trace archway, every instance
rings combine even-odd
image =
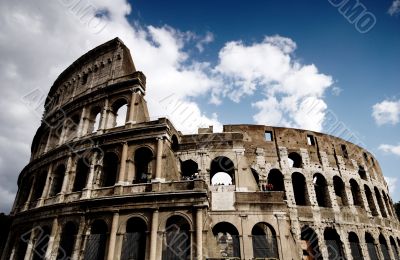
[[[67,222],[62,230],[61,238],[57,256],[57,260],[59,260],[70,259],[72,256],[77,233],[78,232],[76,224],[72,222]]]
[[[33,255],[33,260],[43,260],[46,253],[48,245],[51,232],[50,228],[47,226],[43,226],[45,227],[34,228],[36,234],[35,239],[36,242],[34,246]]]
[[[366,233],[365,235],[365,239],[367,246],[369,256],[371,260],[379,260],[378,253],[375,245],[375,241],[373,237],[370,233]]]
[[[210,169],[210,173],[211,185],[215,185],[222,182],[225,185],[234,185],[235,183],[235,170],[233,162],[228,158],[223,156],[219,156],[212,160]]]
[[[274,258],[279,259],[276,235],[275,231],[272,227],[265,223],[258,223],[253,227],[252,232],[253,255],[254,258]]]
[[[304,226],[301,231],[301,240],[306,242],[303,244],[307,247],[303,249],[303,259],[316,260],[323,260],[322,255],[320,251],[318,241],[318,237],[314,230],[308,226]]]
[[[379,237],[379,241],[381,249],[381,250],[384,260],[391,260],[389,252],[389,248],[388,247],[387,242],[384,236],[381,234]]]
[[[341,178],[338,176],[334,176],[333,179],[334,188],[337,202],[339,206],[348,206],[348,200],[345,188],[345,185]]]
[[[373,216],[377,216],[379,215],[374,201],[372,193],[370,189],[367,185],[364,185],[364,188],[365,192],[369,207]]]
[[[364,207],[363,201],[359,185],[358,184],[354,179],[351,179],[350,181],[350,185],[353,198],[353,204],[356,206]]]
[[[102,220],[96,220],[91,224],[90,234],[87,238],[85,253],[84,259],[87,260],[104,260],[106,252],[107,244],[107,238],[108,228],[106,223]]]
[[[362,260],[364,259],[360,245],[359,239],[357,235],[353,232],[350,232],[349,235],[349,240],[351,252],[352,256],[354,260]]]
[[[219,222],[213,227],[212,231],[216,241],[216,247],[214,251],[219,255],[215,255],[216,258],[225,258],[229,257],[240,258],[240,247],[239,234],[235,226],[230,223],[226,222]]]
[[[330,196],[326,179],[324,178],[322,174],[318,173],[315,173],[313,177],[313,182],[318,206],[323,207],[331,207],[331,203]]]
[[[62,164],[58,166],[53,174],[53,175],[50,192],[49,195],[51,197],[56,195],[61,192],[63,181],[65,173],[66,170],[64,165]]]
[[[140,147],[142,148],[138,148],[135,152],[134,160],[135,166],[135,183],[145,183],[152,178],[151,177],[152,174],[151,163],[153,159],[153,154],[151,150],[149,148],[145,147]]]
[[[90,170],[90,166],[88,164],[88,160],[85,158],[80,158],[77,163],[74,182],[73,188],[72,192],[82,191],[86,186],[88,175]]]
[[[333,260],[342,259],[344,255],[343,253],[342,244],[340,237],[335,229],[331,228],[326,228],[324,233],[324,237],[325,241],[328,251],[328,258],[329,260]]]
[[[385,209],[381,195],[377,187],[374,187],[374,190],[375,194],[378,204],[382,217],[387,218],[387,213]]]
[[[183,178],[186,179],[194,178],[197,175],[198,171],[198,165],[195,161],[191,160],[187,160],[182,162],[181,163],[181,173]]]
[[[139,260],[144,260],[146,253],[146,239],[147,225],[144,220],[138,217],[133,217],[128,220],[126,226],[126,233],[124,234],[122,250],[121,255],[121,260],[128,260],[132,259]]]
[[[296,204],[300,206],[309,206],[310,202],[308,196],[308,191],[305,177],[300,173],[296,172],[292,174],[292,182]]]
[[[283,175],[280,171],[276,169],[273,169],[269,172],[268,177],[268,184],[271,185],[273,191],[285,191],[284,183],[284,179]]]
[[[162,256],[162,260],[190,259],[191,255],[191,244],[190,229],[190,225],[187,220],[183,216],[176,215],[169,218],[166,223],[165,234],[165,241]]]
[[[100,186],[104,187],[108,187],[113,186],[115,185],[118,173],[119,167],[119,157],[113,152],[106,152],[103,158],[103,163],[102,174],[100,182]]]
[[[289,166],[291,167],[298,168],[302,168],[302,158],[299,153],[294,152],[290,152],[288,156]]]

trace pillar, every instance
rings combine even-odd
[[[123,185],[125,181],[126,164],[128,151],[128,146],[127,142],[125,142],[123,143],[122,152],[120,166],[120,168],[118,178],[118,185]]]
[[[69,155],[67,162],[66,170],[65,171],[62,185],[61,194],[64,194],[68,192],[69,180],[70,172],[72,171],[73,163],[72,155]]]
[[[80,252],[82,248],[81,249],[82,241],[82,237],[86,236],[85,235],[85,218],[83,217],[81,217],[79,223],[80,223],[79,226],[75,241],[74,246],[73,252],[71,258],[72,259],[79,259]]]
[[[77,132],[77,136],[78,138],[86,134],[84,131],[85,126],[86,122],[86,107],[83,107],[81,117],[79,123]]]
[[[157,246],[157,239],[158,239],[157,235],[158,229],[159,216],[159,212],[160,211],[156,210],[153,212],[152,219],[151,228],[150,247],[150,256],[149,260],[156,260]]]
[[[112,260],[114,259],[116,239],[117,232],[119,219],[119,213],[117,212],[116,211],[113,215],[112,223],[111,227],[111,231],[109,241],[107,260]]]
[[[98,154],[98,153],[99,152],[95,151],[92,156],[90,166],[89,175],[87,181],[86,187],[85,188],[85,192],[82,193],[82,198],[89,198],[91,194],[91,189],[92,191],[93,185],[94,175],[96,162]]]
[[[160,180],[161,178],[162,172],[162,163],[163,145],[164,141],[163,137],[159,137],[158,139],[157,137],[157,148],[156,165],[156,180]]]
[[[57,252],[57,248],[55,248],[59,246],[54,243],[54,242],[58,232],[58,219],[56,218],[55,217],[52,224],[52,228],[48,243],[46,252],[45,253],[45,259],[52,259],[52,256],[53,252]]]
[[[27,199],[24,205],[23,210],[27,210],[29,207],[30,202],[32,197],[33,191],[36,184],[36,179],[35,177],[32,183],[32,186],[30,187],[30,191]]]
[[[202,208],[198,208],[196,212],[196,237],[197,255],[197,260],[202,260],[203,258],[203,246],[202,248],[203,240],[203,226],[202,228],[203,222],[203,212]]]
[[[109,108],[109,103],[108,99],[105,99],[104,107],[102,112],[100,121],[100,126],[98,130],[98,131],[103,130],[105,130],[107,127],[108,116]]]
[[[50,188],[52,181],[51,183],[52,170],[53,166],[51,163],[48,169],[45,185],[38,203],[37,206],[38,207],[42,206],[44,202],[44,199],[48,198],[48,196]]]
[[[34,247],[34,242],[36,234],[35,229],[36,228],[32,228],[30,236],[27,247],[25,255],[24,260],[30,260],[32,258]]]
[[[62,145],[64,142],[65,137],[67,130],[66,121],[70,119],[66,118],[64,118],[64,120],[62,124],[62,128],[61,133],[59,139],[58,146]]]
[[[138,94],[133,91],[132,92],[131,99],[130,101],[128,119],[128,123],[133,124],[137,123],[136,122],[135,117],[135,113],[136,111],[135,106]]]

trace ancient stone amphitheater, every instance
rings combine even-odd
[[[136,259],[296,259],[399,259],[400,227],[379,164],[369,152],[358,146],[336,137],[311,131],[259,125],[225,125],[222,133],[213,133],[212,127],[199,129],[198,134],[182,135],[167,118],[150,120],[144,97],[146,93],[146,79],[143,73],[136,70],[128,48],[117,38],[97,47],[79,58],[59,76],[49,91],[41,124],[33,140],[31,161],[21,172],[18,182],[19,190],[11,213],[14,218],[11,231],[2,259]]]

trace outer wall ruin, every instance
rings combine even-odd
[[[128,48],[117,38],[95,48],[78,59],[57,78],[47,97],[42,123],[33,139],[31,161],[21,172],[18,182],[19,188],[11,214],[14,219],[9,237],[1,259],[143,259],[381,259],[399,259],[400,227],[387,186],[378,163],[371,153],[356,145],[330,135],[304,130],[257,125],[225,125],[222,133],[213,133],[212,127],[199,129],[199,134],[182,135],[166,117],[150,121],[145,99],[146,79],[143,73],[136,70]]]

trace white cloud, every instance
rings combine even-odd
[[[332,85],[332,77],[320,73],[314,64],[304,65],[294,59],[296,44],[293,40],[279,36],[267,37],[261,42],[247,45],[239,41],[229,42],[220,50],[218,64],[215,68],[206,62],[200,62],[193,59],[190,47],[202,52],[207,44],[213,41],[214,35],[208,31],[204,37],[191,32],[183,32],[168,26],[144,26],[127,20],[127,16],[131,11],[131,6],[124,0],[107,1],[100,0],[67,1],[59,0],[53,1],[39,0],[35,1],[23,0],[17,1],[0,1],[0,79],[2,83],[0,110],[8,112],[0,114],[0,195],[5,194],[0,205],[0,211],[9,211],[16,189],[16,185],[19,172],[29,160],[31,141],[40,123],[43,106],[41,102],[29,105],[23,104],[22,98],[33,90],[38,89],[45,95],[60,72],[85,52],[117,36],[121,38],[131,51],[137,69],[143,71],[147,77],[147,98],[151,117],[169,116],[177,128],[184,132],[195,132],[197,128],[213,125],[216,130],[223,129],[217,114],[206,115],[193,99],[202,96],[210,97],[210,103],[219,104],[227,97],[238,102],[245,96],[252,95],[257,90],[264,94],[251,105],[258,110],[254,117],[256,123],[292,126],[320,130],[327,106],[323,99],[324,92]]]
[[[381,102],[374,105],[372,109],[373,109],[372,115],[377,125],[391,124],[394,125],[398,123],[400,118],[400,100],[396,101],[393,101],[385,100]]]
[[[395,155],[400,156],[400,144],[396,146],[397,145],[381,144],[378,149],[388,153],[391,153]]]
[[[397,14],[400,13],[400,0],[394,0],[391,6],[388,11],[389,14],[392,15],[392,16]]]
[[[389,191],[393,195],[396,190],[397,186],[398,178],[394,177],[388,177],[386,176],[384,177],[388,185]]]
[[[291,39],[279,36],[266,37],[262,42],[245,45],[242,41],[228,42],[219,53],[219,63],[215,69],[227,82],[225,92],[218,88],[214,93],[217,103],[220,96],[227,96],[237,103],[245,96],[253,95],[256,90],[260,89],[264,94],[264,98],[252,104],[259,110],[253,119],[260,124],[271,124],[305,128],[318,131],[322,131],[322,126],[327,106],[323,99],[324,92],[333,84],[332,77],[320,73],[314,64],[304,65],[294,59],[294,52],[297,44]]]

